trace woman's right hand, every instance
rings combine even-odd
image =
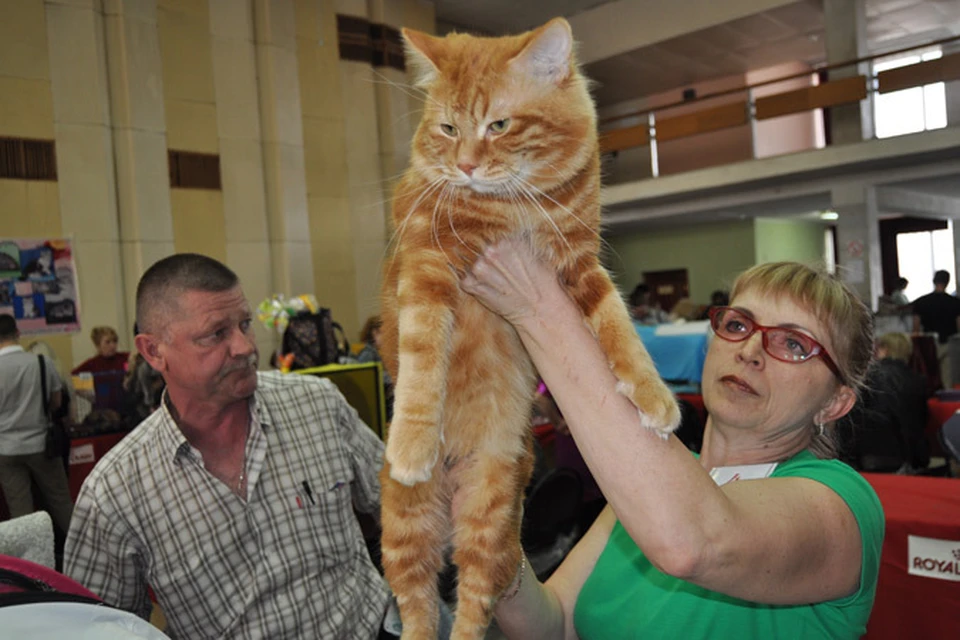
[[[484,305],[514,325],[537,315],[537,308],[549,287],[559,288],[555,272],[536,258],[528,243],[515,237],[503,240],[487,248],[461,279],[461,288],[478,299]]]

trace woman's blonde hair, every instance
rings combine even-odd
[[[90,337],[95,347],[99,348],[100,344],[105,337],[111,337],[118,340],[119,338],[116,330],[108,326],[99,326],[92,329]]]
[[[743,273],[736,281],[731,292],[731,301],[747,291],[773,297],[785,296],[814,314],[827,330],[832,349],[831,355],[842,374],[842,382],[859,394],[874,352],[872,313],[848,286],[822,269],[795,262],[775,262],[754,266]],[[810,448],[819,458],[836,457],[836,444],[830,431],[825,431],[822,436],[814,438]]]
[[[898,360],[908,364],[914,349],[911,337],[902,332],[891,332],[878,337],[876,343],[878,348],[883,348],[886,352],[886,357]]]

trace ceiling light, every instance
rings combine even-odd
[[[820,220],[836,220],[839,218],[839,214],[835,211],[823,211],[819,213]]]

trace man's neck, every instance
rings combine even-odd
[[[214,401],[197,401],[168,387],[167,394],[168,407],[184,437],[201,452],[209,448],[217,448],[232,442],[246,434],[250,419],[249,399],[238,400],[224,406]]]
[[[13,346],[19,346],[19,339],[8,340],[0,341],[0,349]]]

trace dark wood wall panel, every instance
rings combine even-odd
[[[44,140],[8,137],[0,137],[0,178],[34,180],[57,181],[57,174],[55,143],[51,140]]]
[[[218,155],[174,150],[168,150],[168,163],[170,178],[170,186],[174,188],[193,188],[198,189],[221,190],[220,160]]]

